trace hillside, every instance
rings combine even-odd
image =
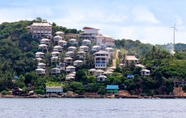
[[[17,87],[22,89],[24,94],[26,94],[31,90],[38,94],[45,94],[45,90],[46,86],[54,86],[58,85],[63,87],[64,92],[72,91],[78,94],[83,94],[86,92],[94,92],[98,94],[105,94],[106,90],[105,89],[107,85],[119,85],[119,88],[128,90],[130,94],[143,95],[168,94],[171,94],[173,90],[173,80],[177,77],[179,81],[186,80],[185,75],[186,77],[185,63],[186,65],[186,54],[182,52],[178,52],[185,48],[185,44],[178,44],[177,43],[176,49],[178,50],[173,57],[170,53],[159,46],[154,46],[150,44],[144,44],[137,40],[136,41],[123,39],[119,40],[115,40],[115,47],[120,50],[118,54],[118,58],[116,60],[116,69],[113,70],[112,74],[106,74],[105,76],[106,78],[104,82],[97,81],[97,77],[93,75],[89,74],[88,70],[94,67],[94,54],[91,50],[86,52],[85,57],[82,59],[77,55],[83,40],[77,35],[82,31],[74,29],[69,29],[62,26],[58,26],[54,23],[52,23],[52,35],[56,36],[55,32],[59,31],[64,32],[63,40],[67,42],[67,45],[63,47],[60,52],[54,54],[59,54],[57,59],[52,61],[53,57],[54,47],[57,45],[54,39],[50,39],[50,43],[48,45],[46,50],[42,48],[37,48],[40,46],[41,40],[40,38],[33,38],[28,32],[28,26],[35,22],[39,23],[44,22],[41,18],[37,18],[31,21],[21,21],[9,23],[5,22],[5,23],[0,24],[0,71],[0,90],[3,94],[7,94],[9,90]],[[63,63],[66,58],[66,54],[69,50],[68,49],[71,45],[76,47],[73,57],[73,62],[77,60],[81,60],[83,62],[82,65],[75,68],[75,75],[71,75],[67,74],[65,70],[62,71],[58,74],[52,74],[51,72],[53,68],[58,68],[60,63]],[[141,76],[141,72],[144,68],[138,67],[137,68],[135,63],[128,63],[126,60],[126,56],[133,55],[137,57],[142,65],[144,65],[147,70],[150,70],[150,76]],[[42,63],[46,64],[45,73],[44,75],[38,75],[36,72],[39,63],[41,64]],[[35,58],[36,52],[43,52],[45,55],[40,62]],[[70,43],[70,36],[76,38],[78,45]],[[108,68],[101,70],[108,73],[113,69]],[[112,66],[112,58],[108,61],[108,66]],[[94,42],[87,46],[91,49],[95,44]],[[128,78],[127,75],[134,75],[134,78]],[[67,80],[68,77],[74,77],[73,79]],[[183,48],[177,48],[181,45]],[[120,66],[119,64],[122,64],[126,66]],[[68,65],[72,67],[72,63]],[[124,89],[121,85],[125,85]]]

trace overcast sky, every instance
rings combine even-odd
[[[94,27],[101,29],[100,32],[111,36],[115,39],[122,39],[122,38],[135,40],[139,40],[144,43],[159,44],[169,43],[173,41],[173,29],[169,28],[177,22],[176,26],[177,30],[176,35],[176,42],[186,43],[186,2],[183,0],[54,0],[56,1],[50,0],[0,0],[0,23],[5,22],[12,22],[22,20],[32,20],[38,17],[45,19],[50,23],[54,22],[60,26],[64,26],[68,28],[75,28],[81,31],[84,26]]]

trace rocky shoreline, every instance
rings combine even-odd
[[[151,99],[166,98],[186,98],[186,96],[182,96],[168,95],[161,95],[145,96],[140,96],[136,95],[126,96],[121,96],[112,94],[110,95],[50,95],[46,94],[48,95],[31,95],[27,96],[21,95],[23,96],[11,95],[0,95],[0,98],[134,98],[132,99],[136,98],[139,99],[146,98]]]

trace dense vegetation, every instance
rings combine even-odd
[[[106,85],[110,84],[114,84],[119,85],[121,89],[126,89],[132,94],[148,95],[161,94],[170,94],[173,89],[173,81],[174,77],[178,77],[180,81],[182,79],[186,80],[186,68],[184,67],[186,64],[186,55],[183,50],[183,52],[181,52],[184,48],[177,51],[174,56],[170,55],[169,53],[158,46],[154,46],[150,44],[144,44],[137,40],[136,41],[123,39],[121,40],[115,40],[116,48],[122,49],[120,54],[119,52],[119,58],[117,61],[117,67],[113,75],[108,76],[105,82],[101,83],[97,82],[95,76],[88,74],[87,69],[92,68],[93,66],[93,58],[91,54],[92,53],[88,53],[86,59],[86,64],[82,67],[77,68],[76,79],[75,81],[65,82],[65,73],[63,72],[59,75],[50,75],[49,70],[45,76],[38,76],[35,71],[37,65],[37,61],[35,59],[35,53],[38,49],[39,44],[38,39],[34,39],[28,34],[27,27],[34,22],[45,22],[47,21],[40,18],[37,18],[31,21],[22,21],[9,23],[7,22],[0,24],[0,65],[0,92],[6,93],[8,91],[16,87],[22,88],[26,94],[29,90],[33,90],[39,94],[45,94],[45,85],[62,85],[65,91],[72,91],[79,94],[83,94],[86,92],[96,92],[99,94],[104,94]],[[141,68],[135,68],[133,63],[129,64],[125,67],[119,68],[118,64],[124,59],[126,55],[135,55],[140,59],[141,63],[145,65],[147,69],[151,70],[151,76],[147,77],[141,77],[140,72]],[[70,33],[79,33],[80,31],[73,29],[69,29],[62,26],[58,26],[52,22],[53,34],[57,31],[63,31],[65,34]],[[49,53],[45,55],[44,61],[47,65],[49,67],[48,70],[53,67],[54,67],[55,63],[50,63],[49,59],[51,55]],[[126,75],[131,74],[135,75],[133,79],[128,79]],[[121,86],[125,84],[127,86],[126,88]],[[15,79],[15,76],[18,76],[18,79]],[[60,56],[64,57],[64,53]],[[82,39],[78,39],[79,41]]]

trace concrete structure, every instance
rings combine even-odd
[[[78,43],[76,39],[69,39],[69,43],[72,45],[77,45]]]
[[[83,65],[83,61],[81,60],[75,60],[73,64],[73,65],[77,67],[78,66],[82,66]]]
[[[92,46],[92,52],[97,52],[101,50],[101,47],[97,45],[93,45],[95,46]]]
[[[46,38],[42,38],[40,41],[40,44],[44,44],[49,45],[50,44],[50,40]]]
[[[68,51],[75,51],[77,48],[74,46],[70,46],[69,48],[68,46]]]
[[[96,77],[97,81],[100,82],[104,82],[107,77],[104,75],[100,75]]]
[[[65,38],[68,39],[75,39],[79,37],[79,34],[69,33],[67,34],[65,34]]]
[[[62,52],[62,47],[60,45],[56,45],[56,47],[55,45],[53,49],[59,52]]]
[[[83,27],[83,32],[80,33],[79,37],[83,39],[88,39],[92,41],[96,41],[96,37],[99,33],[99,29],[90,27]]]
[[[62,36],[60,37],[64,38],[64,32],[60,31],[58,31],[55,33],[57,36]]]
[[[40,44],[38,47],[38,49],[47,50],[48,49],[48,45],[44,44]]]
[[[96,76],[103,75],[104,71],[100,69],[99,69],[95,71],[94,74]]]
[[[82,51],[78,51],[77,54],[78,59],[84,59],[86,52]]]
[[[60,57],[60,54],[62,53],[58,52],[53,52],[51,53],[52,57]]]
[[[85,45],[79,47],[80,52],[81,51],[88,52],[89,51],[89,47],[87,46],[83,46]]]
[[[62,40],[62,37],[57,35],[58,36],[54,36],[53,40],[55,43],[59,41],[60,40]]]
[[[72,51],[67,51],[65,54],[66,57],[69,57],[74,58],[74,52]]]
[[[58,62],[59,58],[58,56],[55,56],[51,57],[51,62]]]
[[[44,58],[44,53],[42,52],[36,52],[35,55],[36,58]]]
[[[71,66],[67,66],[66,69],[66,73],[70,73],[75,72],[75,68],[77,67]]]
[[[51,70],[51,74],[60,74],[60,69],[58,68],[52,68]]]
[[[33,39],[34,37],[41,38],[52,38],[52,25],[51,25],[48,23],[33,23],[32,25],[28,26],[28,32],[32,35]]]
[[[113,38],[107,35],[99,34],[100,35],[96,36],[96,45],[102,46],[101,47],[101,49],[105,49],[107,47],[114,47],[115,46],[114,41],[114,39],[111,39]]]
[[[110,56],[111,55],[107,52],[102,50],[100,51],[99,51],[95,53],[94,54],[94,58],[95,68],[103,68],[104,69],[105,67],[106,69],[109,62]]]
[[[135,67],[142,67],[140,68],[145,69],[146,67],[144,65],[140,64],[136,64]]]
[[[38,63],[37,68],[40,69],[40,68],[45,69],[46,65],[45,63]]]
[[[64,59],[64,63],[67,65],[72,64],[72,62],[73,58],[69,57],[65,57]]]
[[[39,75],[44,75],[45,73],[45,69],[39,68],[37,70],[36,68],[36,73]]]
[[[125,64],[128,63],[132,63],[133,62],[135,64],[139,64],[139,59],[138,59],[134,56],[126,56],[125,59]]]
[[[46,88],[46,93],[63,93],[63,87],[61,86],[46,86],[45,90]]]
[[[66,75],[65,80],[68,81],[75,80],[75,73],[70,73]]]
[[[65,63],[60,62],[59,65],[56,66],[61,70],[65,71],[66,68]]]
[[[112,94],[118,94],[119,86],[117,85],[107,85],[106,89],[107,91],[107,93]]]
[[[144,76],[150,76],[150,70],[146,69],[142,69],[141,71],[141,75]]]
[[[111,47],[107,47],[106,46],[105,51],[109,52],[111,56],[114,56],[114,49]]]
[[[82,41],[82,45],[89,46],[87,45],[91,45],[91,41],[87,39],[85,39]]]
[[[95,75],[96,70],[97,69],[93,68],[88,70],[89,74],[91,74]]]
[[[67,41],[63,40],[59,40],[58,42],[58,46],[59,45],[63,47],[66,47],[67,45]]]

